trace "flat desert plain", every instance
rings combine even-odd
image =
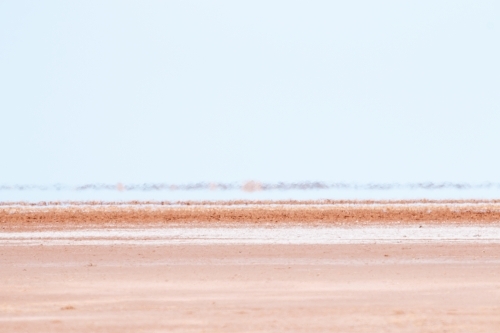
[[[100,202],[0,203],[0,332],[360,332],[500,332],[500,201],[429,201],[355,202],[333,201],[291,202],[150,202],[104,203]]]

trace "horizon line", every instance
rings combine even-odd
[[[28,191],[32,190],[47,191],[150,191],[201,191],[206,190],[215,191],[220,190],[224,191],[239,190],[246,192],[271,191],[275,190],[284,191],[299,190],[297,191],[318,190],[394,190],[400,189],[415,190],[433,190],[454,189],[458,190],[479,189],[500,189],[500,182],[490,182],[488,181],[480,183],[456,182],[409,182],[405,183],[393,182],[367,182],[363,183],[351,182],[301,181],[303,182],[262,182],[252,180],[243,182],[205,182],[183,183],[120,183],[90,183],[79,185],[72,185],[57,183],[48,185],[34,184],[24,184],[0,185],[0,191]]]

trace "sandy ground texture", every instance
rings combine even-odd
[[[356,245],[204,245],[136,246],[125,245],[107,246],[2,246],[0,251],[0,332],[323,332],[500,332],[500,244],[361,244]]]
[[[402,203],[303,205],[287,205],[281,214],[278,209],[282,205],[225,205],[231,208],[219,216],[231,216],[230,220],[203,220],[204,212],[217,213],[223,205],[197,205],[202,214],[193,220],[143,220],[128,213],[139,214],[151,209],[173,217],[180,212],[192,214],[191,205],[159,208],[154,205],[67,205],[55,206],[6,205],[1,207],[0,232],[0,332],[344,332],[500,332],[500,219],[495,219],[498,208],[495,203]],[[343,211],[348,218],[335,219],[321,210],[319,220],[294,221],[288,218],[290,209],[296,209],[303,216],[317,211],[317,207],[328,209],[326,213]],[[454,219],[411,220],[410,216],[426,216],[434,211],[449,213],[468,212],[477,218],[468,220],[459,215]],[[375,219],[363,221],[352,219],[351,214],[370,214],[394,212],[407,219]],[[253,220],[237,220],[238,209],[243,208],[255,212],[266,212]],[[99,219],[90,214],[79,215],[80,208],[107,218]],[[110,211],[125,214],[115,220],[106,214]],[[265,221],[265,214],[284,217],[273,221]]]

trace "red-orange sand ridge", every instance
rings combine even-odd
[[[357,224],[361,225],[379,223],[416,223],[420,222],[433,223],[485,224],[500,222],[500,201],[494,200],[481,201],[477,200],[435,201],[426,200],[416,201],[341,201],[323,200],[321,201],[232,201],[198,202],[190,201],[173,203],[169,202],[78,202],[0,203],[0,226],[5,229],[26,227],[59,226],[83,225],[124,224],[161,224],[194,222],[207,223],[249,223],[324,224],[332,225],[341,224]]]

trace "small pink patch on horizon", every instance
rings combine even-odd
[[[262,190],[262,186],[261,183],[251,180],[253,181],[247,181],[247,182],[243,184],[242,189],[243,191],[248,192],[253,192],[260,191]]]

